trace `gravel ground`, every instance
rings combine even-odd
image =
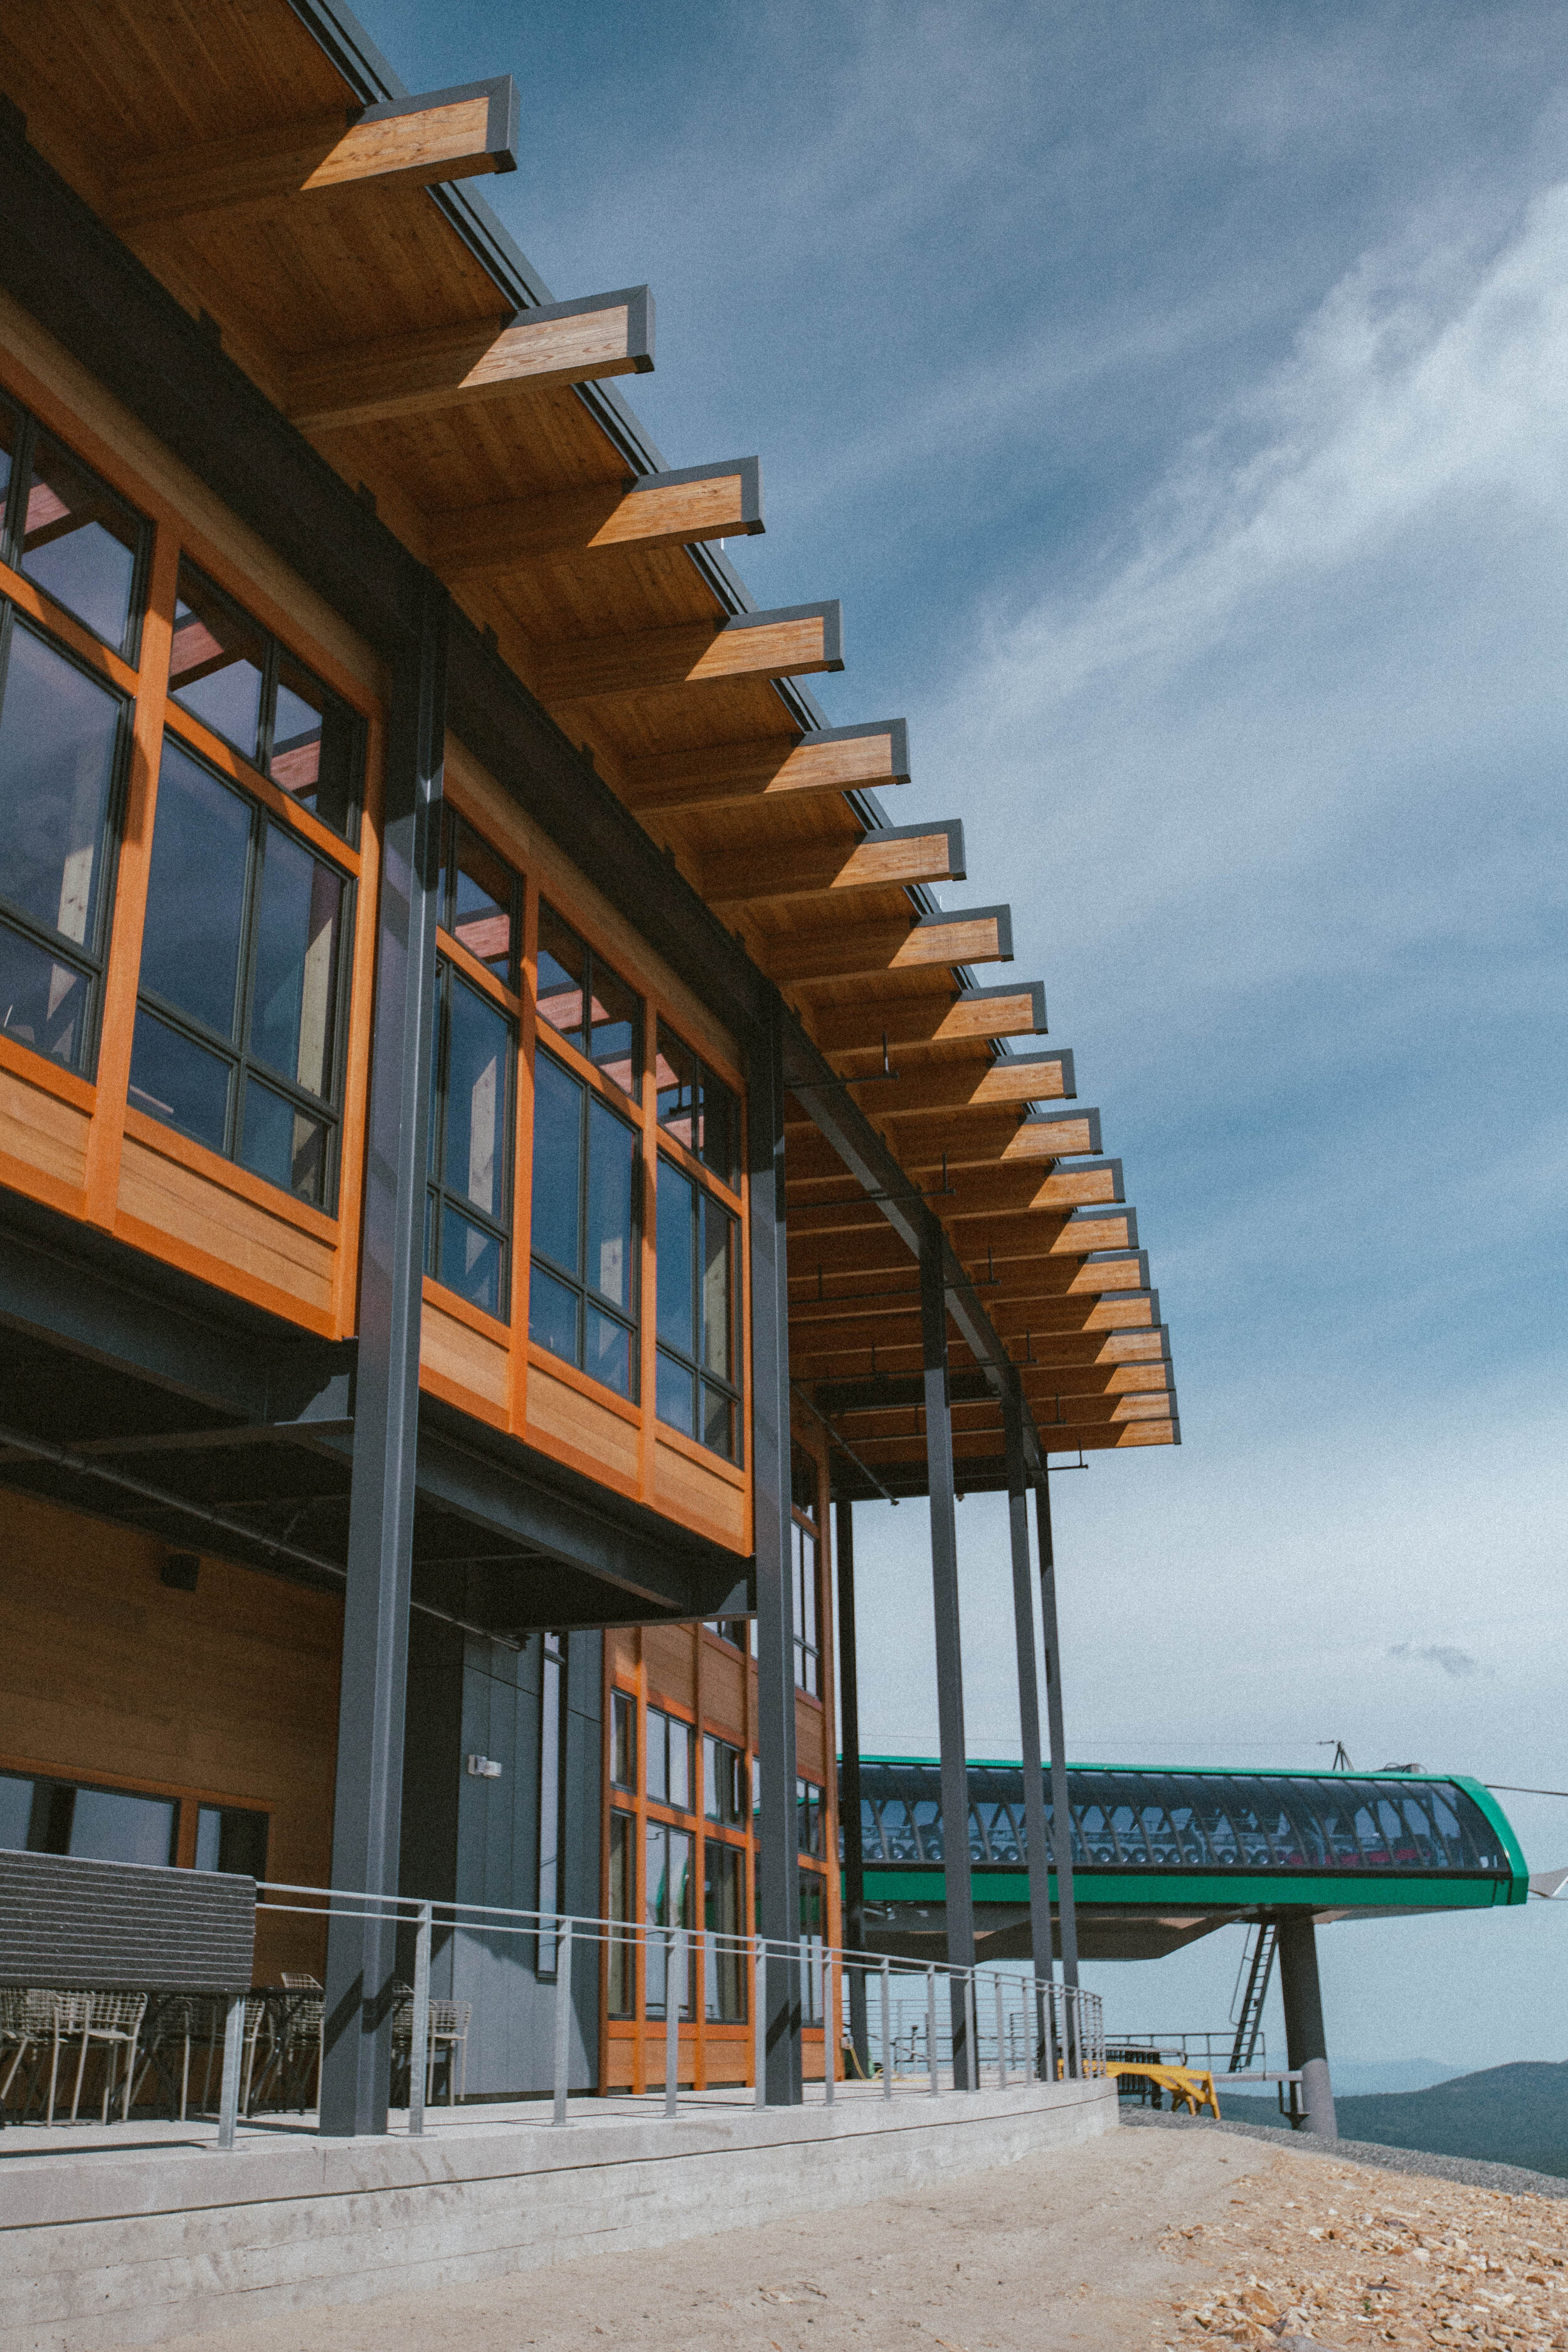
[[[1122,2124],[1181,2131],[1220,2132],[1304,2156],[1332,2157],[1403,2174],[1432,2178],[1505,2193],[1568,2200],[1568,2179],[1508,2165],[1346,2139],[1325,2144],[1306,2134],[1205,2117],[1178,2116],[1133,2108],[1122,2110]]]

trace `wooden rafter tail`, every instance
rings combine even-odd
[[[1008,1055],[991,1062],[955,1058],[915,1066],[901,1073],[899,1082],[879,1089],[875,1114],[878,1123],[935,1111],[954,1112],[970,1108],[988,1109],[1073,1099],[1077,1092],[1074,1057],[1068,1048]]]
[[[954,1177],[950,1193],[932,1202],[949,1225],[977,1218],[1068,1211],[1120,1204],[1123,1198],[1122,1168],[1120,1160],[1104,1160],[1066,1166],[1052,1161],[1047,1173],[1016,1162],[999,1168],[961,1171]]]
[[[881,788],[907,783],[910,773],[907,722],[900,719],[756,740],[733,742],[644,757],[626,762],[624,787],[628,804],[641,812],[672,812],[805,793]]]
[[[884,1034],[889,1047],[917,1055],[927,1049],[944,1056],[951,1046],[1045,1034],[1047,1024],[1043,985],[1037,982],[1011,982],[998,985],[959,988],[944,994],[935,990],[918,995],[902,987],[885,996],[877,991],[858,992],[853,1003],[820,1007],[814,1021],[814,1034],[821,1050],[840,1061],[874,1055],[879,1061]]]
[[[752,613],[633,634],[566,641],[543,649],[538,674],[538,692],[548,705],[624,697],[705,683],[750,678],[771,679],[843,668],[841,611],[837,600],[820,604]]]
[[[1008,961],[1012,960],[1011,909],[1003,906],[943,912],[917,919],[807,930],[781,940],[768,957],[773,976],[783,986],[830,982],[876,974],[912,973],[935,968]]]
[[[545,562],[591,561],[617,550],[672,546],[763,531],[760,461],[753,457],[721,464],[637,477],[605,484],[486,503],[434,515],[428,524],[431,564],[450,581]]]
[[[427,185],[516,169],[518,97],[510,75],[363,109],[339,110],[233,138],[160,151],[117,174],[107,215],[122,231],[174,223],[208,213],[392,181]]]
[[[830,842],[816,847],[778,851],[776,856],[733,857],[705,868],[700,891],[710,904],[721,909],[777,899],[832,898],[858,890],[908,887],[966,879],[963,830],[959,819],[868,832],[851,849]]]
[[[653,367],[654,305],[647,286],[515,312],[504,319],[464,322],[319,352],[295,362],[290,371],[289,407],[293,422],[305,430],[327,431],[507,395],[518,389],[539,389],[645,372]]]

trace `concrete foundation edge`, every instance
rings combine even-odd
[[[861,2202],[1094,2138],[1118,2126],[1114,2085],[1089,2084],[899,2103],[877,2116],[863,2104],[624,2126],[586,2125],[550,2137],[479,2130],[445,2137],[446,2146],[393,2141],[321,2147],[314,2189],[300,2193],[293,2150],[237,2162],[250,2176],[237,2202],[212,2200],[214,2158],[137,2165],[163,2188],[153,2210],[126,2211],[129,2158],[91,2166],[87,2188],[113,2189],[114,2214],[84,2211],[101,2199],[34,2175],[16,2200],[0,2182],[0,2259],[6,2274],[0,2352],[100,2352],[299,2312],[458,2286],[592,2253],[634,2251],[737,2227]],[[42,2219],[40,2206],[74,2206],[78,2219]],[[166,2176],[183,2172],[185,2198],[172,2201]],[[258,2193],[263,2168],[280,2194]],[[20,2204],[40,2218],[12,2219]]]

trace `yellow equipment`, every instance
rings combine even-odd
[[[1105,2072],[1111,2076],[1132,2075],[1146,2077],[1170,2092],[1173,2109],[1179,2100],[1194,2116],[1206,2107],[1216,2121],[1220,2114],[1212,2072],[1154,2063],[1115,2061],[1106,2063]]]

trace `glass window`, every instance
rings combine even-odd
[[[261,809],[167,739],[162,762],[150,872],[130,1089],[131,1103],[315,1206],[328,1206],[334,1188],[341,1001],[346,967],[350,887],[344,877]]]
[[[656,1408],[659,1418],[729,1459],[737,1458],[739,1428],[735,1277],[738,1221],[707,1191],[661,1155],[658,1163],[657,1219],[658,1387]]]
[[[744,1822],[746,1789],[742,1753],[738,1748],[711,1735],[703,1736],[704,1811],[707,1820],[727,1826],[739,1826]]]
[[[181,562],[168,690],[177,703],[270,777],[279,788],[348,840],[357,834],[364,729],[357,714],[188,562]]]
[[[510,1093],[515,1058],[515,1026],[492,1001],[465,981],[447,958],[438,956],[437,1007],[433,1029],[425,1271],[443,1286],[498,1319],[509,1319],[511,1187],[509,1142],[511,1129]]]
[[[628,1399],[636,1393],[640,1161],[639,1136],[588,1086],[571,1076],[550,1053],[535,1055],[530,1337]]]
[[[550,1631],[542,1636],[538,1834],[538,1879],[536,1910],[552,1922],[548,1930],[542,1925],[538,1939],[537,1968],[540,1977],[553,1977],[556,1972],[558,1940],[552,1923],[561,1915],[564,1824],[567,1647],[564,1635]]]
[[[613,1785],[625,1789],[635,1789],[637,1785],[637,1700],[631,1694],[614,1691],[611,1700],[610,1777]]]
[[[34,1781],[30,1779],[9,1774],[0,1774],[0,1850],[26,1851],[34,1795]],[[4,424],[5,411],[0,408],[0,426]]]
[[[633,1099],[640,1099],[644,1001],[546,902],[541,901],[536,1001],[539,1018],[586,1056]]]
[[[610,2016],[630,2016],[635,2005],[636,1963],[636,1893],[635,1886],[636,1822],[632,1816],[613,1810],[610,1816],[609,1867],[609,1918],[619,1927],[626,1922],[621,1933],[611,1931],[607,1973],[607,2006]]]
[[[119,653],[132,659],[141,614],[145,554],[151,540],[150,527],[96,474],[36,424],[26,431],[30,447],[17,451],[16,506],[12,526],[13,558],[18,570]]]
[[[647,1709],[647,1796],[653,1801],[687,1812],[692,1810],[692,1730],[686,1723],[651,1706]]]
[[[734,1188],[739,1181],[740,1137],[739,1102],[736,1097],[661,1020],[657,1028],[657,1108],[659,1125],[721,1181]]]
[[[801,1938],[805,1949],[806,1965],[803,1971],[804,1981],[803,2021],[809,2025],[820,2025],[823,2020],[823,1961],[825,1906],[825,1882],[815,1872],[802,1872],[799,1880],[799,1912]]]
[[[247,1810],[204,1805],[198,1809],[195,1861],[196,1869],[234,1873],[262,1881],[266,1875],[268,1815]]]
[[[737,1648],[746,1652],[752,1644],[752,1621],[742,1618],[727,1620],[704,1621],[706,1630]]]
[[[650,1820],[645,1824],[645,1925],[650,1929],[692,1927],[691,1863],[693,1840],[689,1832]],[[654,1933],[647,1939],[645,2014],[651,2019],[665,2017],[670,1952],[665,1938]],[[693,2015],[690,1978],[693,1956],[689,1944],[677,1957],[676,1969],[682,2017]]]
[[[703,1924],[706,1930],[705,2015],[710,2021],[742,2022],[747,2015],[747,1956],[745,1945],[745,1855],[742,1849],[711,1838],[705,1842]]]
[[[521,928],[521,878],[449,807],[444,816],[438,905],[440,924],[504,986],[516,991]]]
[[[792,1517],[792,1558],[795,1680],[797,1687],[813,1696],[821,1696],[821,1654],[816,1538],[813,1528],[797,1514]]]
[[[821,1787],[803,1778],[796,1778],[797,1847],[802,1854],[821,1858],[824,1853],[824,1791]]]
[[[129,740],[129,704],[0,604],[0,1032],[68,1067],[84,1070],[90,1059],[98,982],[107,931],[114,803]]]

